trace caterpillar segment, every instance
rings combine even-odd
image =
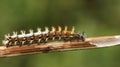
[[[50,28],[52,29],[50,31],[48,27],[45,27],[45,31],[41,31],[41,28],[39,28],[38,27],[37,32],[33,33],[35,32],[31,29],[30,28],[29,33],[25,34],[27,33],[23,30],[22,29],[21,34],[16,33],[18,32],[13,32],[13,35],[8,34],[6,35],[5,36],[5,40],[3,40],[3,43],[6,47],[17,46],[29,45],[36,44],[34,43],[41,45],[39,44],[44,43],[56,41],[66,41],[64,42],[69,41],[81,41],[79,42],[85,41],[85,36],[84,32],[80,33],[75,33],[75,30],[74,25],[70,31],[68,31],[68,27],[66,25],[62,31],[62,29],[59,25],[57,29],[54,27]]]

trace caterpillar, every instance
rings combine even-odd
[[[4,38],[3,43],[6,47],[17,46],[29,45],[36,44],[40,45],[41,43],[45,43],[53,41],[85,41],[85,37],[84,32],[80,33],[75,33],[75,30],[74,25],[71,30],[72,31],[68,31],[68,27],[66,25],[63,31],[62,29],[59,25],[57,31],[55,27],[53,27],[51,28],[51,32],[48,27],[45,27],[45,31],[42,32],[40,27],[39,29],[38,27],[37,32],[33,33],[35,32],[31,29],[30,28],[29,33],[26,34],[26,32],[22,30],[21,33],[21,34],[16,33],[18,32],[13,32],[13,35],[8,34],[6,35],[5,36],[5,40]]]

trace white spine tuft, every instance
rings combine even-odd
[[[6,40],[7,41],[3,40],[2,39],[2,43],[5,45],[8,44],[8,41]]]

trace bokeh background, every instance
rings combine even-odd
[[[120,0],[0,0],[0,41],[2,40],[4,39],[4,34],[8,33],[12,33],[12,31],[26,30],[27,31],[30,29],[36,30],[37,27],[41,27],[44,31],[44,27],[46,26],[50,27],[53,26],[57,27],[58,25],[63,26],[61,27],[68,26],[70,30],[72,26],[75,26],[77,32],[86,32],[87,37],[103,36],[112,35],[116,35],[120,34],[120,8]],[[39,54],[31,55],[21,56],[6,58],[0,58],[0,67],[120,67],[120,47],[118,46],[114,47],[104,48],[99,49],[83,50],[74,51],[60,52],[49,53],[43,54]],[[2,43],[0,42],[1,44],[2,46]]]

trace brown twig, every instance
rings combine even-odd
[[[102,37],[99,37],[87,38],[85,42],[53,42],[37,45],[38,44],[33,44],[29,46],[26,45],[21,47],[17,46],[14,46],[7,48],[5,46],[1,46],[0,49],[0,57],[9,57],[14,56],[25,55],[29,54],[44,53],[50,52],[63,51],[76,50],[83,49],[98,48],[112,46],[119,45],[120,43],[120,36],[106,36]]]

